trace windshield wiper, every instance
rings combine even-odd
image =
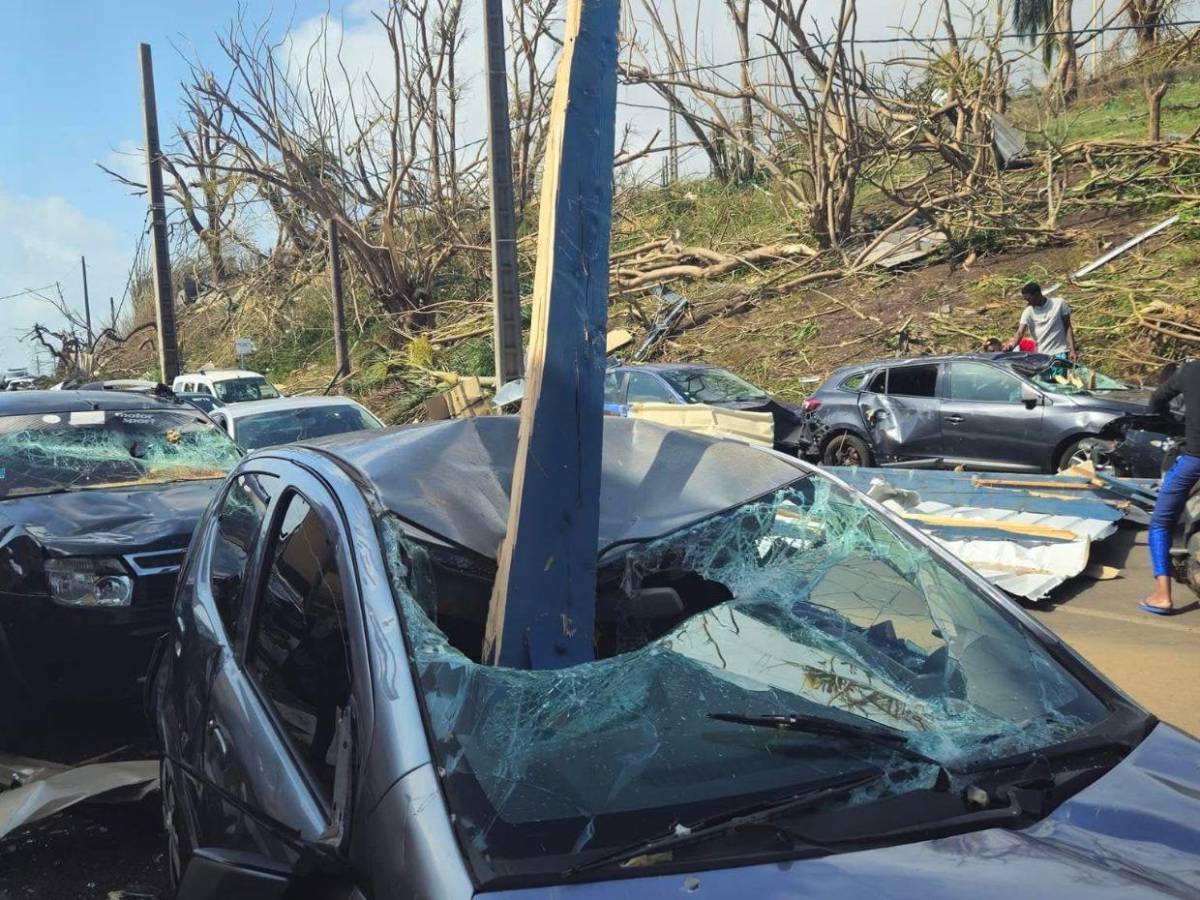
[[[708,714],[708,718],[738,724],[856,740],[881,746],[915,761],[941,766],[939,762],[911,748],[908,735],[900,730],[864,720],[862,724],[817,716],[794,714],[779,714],[751,715],[718,712]]]
[[[690,826],[677,825],[664,835],[631,845],[566,870],[562,875],[567,876],[594,869],[616,864],[630,864],[642,857],[648,857],[750,825],[760,824],[769,818],[790,811],[816,805],[844,794],[849,791],[867,786],[883,779],[887,773],[877,770],[867,770],[842,779],[780,798],[737,808],[700,821]],[[779,832],[788,838],[794,849],[807,848],[821,851],[826,848],[815,842],[799,843],[790,830],[780,827]],[[647,865],[655,860],[646,860]]]

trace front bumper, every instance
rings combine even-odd
[[[116,609],[72,608],[58,605],[45,595],[0,593],[0,677],[12,680],[29,698],[49,700],[89,700],[122,698],[137,695],[157,639],[168,630],[177,572],[175,568],[137,576],[130,606]]]

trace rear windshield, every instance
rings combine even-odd
[[[222,478],[240,457],[240,452],[226,434],[194,412],[150,410],[99,410],[0,417],[0,498],[82,489],[203,479]]]
[[[284,444],[337,434],[383,427],[380,422],[360,407],[350,404],[332,406],[305,407],[272,411],[237,419],[236,431],[238,443],[247,450]]]
[[[264,399],[273,399],[281,396],[274,386],[261,376],[250,377],[233,379],[215,382],[213,387],[217,397],[225,403],[243,402]]]
[[[715,404],[747,400],[761,400],[767,397],[766,393],[737,376],[722,369],[699,369],[678,371],[661,371],[660,373],[689,403]]]

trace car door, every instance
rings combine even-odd
[[[1023,382],[1010,372],[988,363],[964,360],[948,362],[942,410],[942,425],[948,460],[975,468],[1039,471],[1047,454],[1043,431],[1043,405],[1022,400]]]
[[[632,371],[628,374],[626,391],[627,403],[645,402],[679,404],[681,400],[675,393],[663,380],[653,373],[645,371]]]
[[[259,854],[285,865],[296,863],[298,837],[311,842],[339,819],[339,801],[334,792],[334,771],[347,772],[350,758],[337,755],[342,743],[334,739],[349,712],[353,667],[360,668],[359,683],[367,684],[361,650],[351,651],[350,622],[360,629],[360,618],[346,614],[348,607],[357,608],[357,590],[352,559],[334,501],[322,484],[296,467],[286,466],[259,540],[259,549],[235,624],[234,652],[223,654],[214,672],[209,691],[200,768],[206,799],[196,843],[202,846]]]
[[[937,363],[912,363],[889,367],[876,374],[857,398],[864,425],[871,438],[877,461],[883,462],[940,457],[944,454],[938,390],[940,367]]]

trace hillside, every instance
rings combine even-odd
[[[692,310],[668,341],[657,347],[656,359],[705,360],[723,365],[787,399],[802,398],[808,382],[852,361],[896,353],[901,329],[910,337],[909,353],[963,351],[1012,334],[1022,306],[1015,290],[1028,279],[1051,283],[1171,213],[1181,213],[1181,223],[1062,293],[1071,303],[1084,360],[1117,375],[1146,380],[1166,361],[1191,353],[1192,342],[1179,339],[1179,320],[1200,312],[1200,144],[1183,142],[1200,121],[1200,82],[1192,69],[1179,69],[1162,105],[1162,154],[1144,143],[1148,106],[1139,79],[1133,75],[1090,86],[1066,113],[1039,121],[1034,105],[1015,102],[1010,116],[1026,130],[1035,154],[1074,153],[1080,162],[1044,178],[1038,169],[1002,176],[1033,197],[1015,215],[1012,231],[982,231],[902,270],[846,266],[853,253],[804,255],[809,236],[799,232],[781,194],[768,179],[731,187],[708,180],[687,180],[668,186],[623,185],[614,213],[614,286],[610,320],[642,335],[657,303],[647,288],[659,282],[692,300]],[[418,417],[422,399],[446,384],[438,373],[491,374],[487,257],[475,252],[464,255],[440,286],[434,317],[418,326],[389,327],[352,273],[348,282],[354,371],[345,387],[390,421]],[[185,358],[191,366],[233,364],[233,336],[252,336],[260,350],[246,362],[293,391],[326,390],[333,367],[327,274],[319,267],[264,266],[181,309],[179,327]],[[150,330],[143,330],[108,360],[112,375],[148,375],[156,362]],[[1054,209],[1054,228],[1020,230],[1021,216],[1038,216],[1037,203]],[[861,217],[870,227],[882,198],[868,186],[856,200]],[[626,265],[641,273],[668,265],[678,276],[629,287],[644,275],[618,275]],[[532,283],[532,241],[527,233],[522,242],[523,285]],[[1157,302],[1185,307],[1146,322],[1145,309]]]

